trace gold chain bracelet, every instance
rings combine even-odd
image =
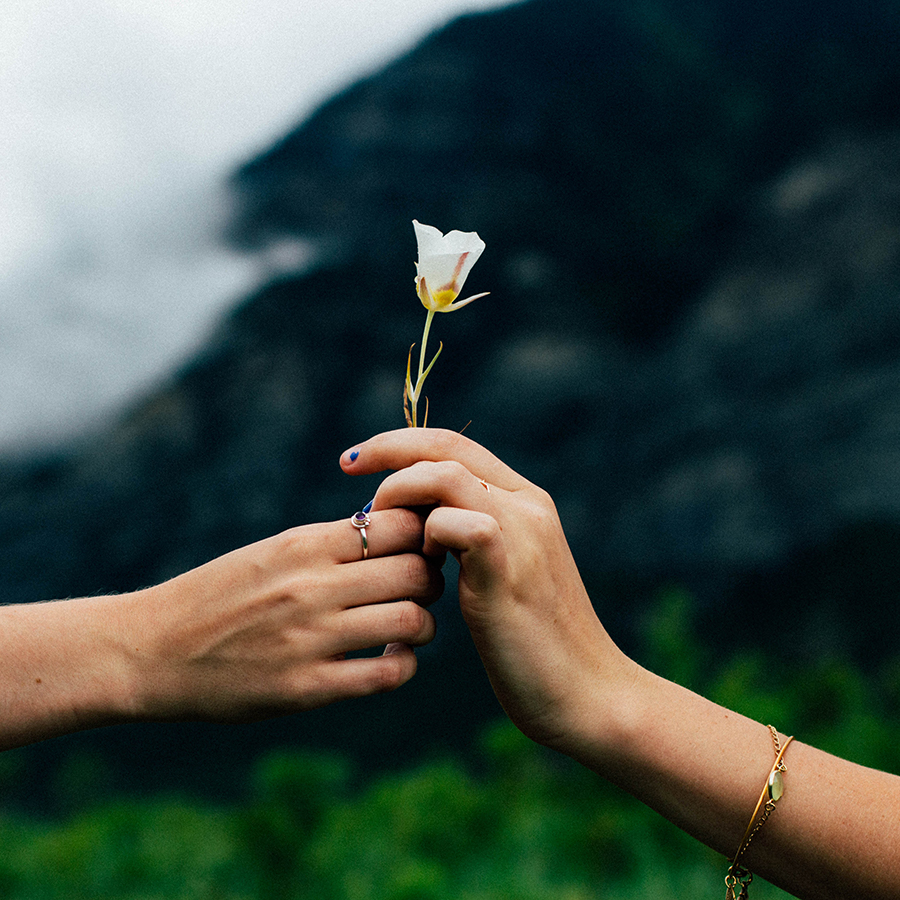
[[[784,793],[783,775],[786,770],[783,760],[784,755],[794,736],[788,737],[782,746],[775,726],[769,725],[776,752],[776,758],[738,849],[731,862],[725,879],[726,889],[726,900],[748,900],[748,889],[753,877],[751,872],[739,864],[742,856],[746,851],[755,836],[770,816],[777,802]]]

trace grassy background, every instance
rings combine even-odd
[[[528,741],[505,721],[489,728],[470,754],[438,755],[402,772],[366,777],[342,756],[298,750],[273,752],[252,764],[242,800],[222,805],[186,796],[109,797],[102,791],[103,771],[88,758],[72,758],[57,788],[63,815],[39,819],[11,810],[0,813],[0,894],[6,900],[70,900],[100,896],[134,900],[257,900],[315,897],[326,900],[534,900],[538,898],[636,900],[713,896],[722,889],[726,860],[693,841],[650,810],[581,767]],[[692,627],[693,600],[674,588],[661,593],[645,625],[642,661],[727,705],[860,763],[900,772],[900,729],[897,714],[900,659],[866,676],[839,658],[822,659],[816,667],[793,668],[757,652],[732,654],[702,645]],[[758,878],[753,885],[754,900],[789,896]],[[0,756],[2,779],[15,779],[17,753]]]

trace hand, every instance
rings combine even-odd
[[[524,733],[543,743],[571,753],[581,716],[597,717],[599,694],[605,689],[628,682],[634,665],[615,647],[596,616],[573,559],[551,498],[476,443],[449,431],[410,428],[377,436],[341,456],[341,465],[349,474],[366,474],[387,469],[401,470],[388,477],[378,490],[373,508],[434,507],[426,521],[424,551],[428,556],[451,550],[460,562],[459,595],[463,613],[495,691],[506,712]]]
[[[457,434],[430,429],[406,429],[377,436],[341,456],[345,471],[360,475],[390,468],[401,470],[386,479],[375,497],[375,510],[397,505],[433,508],[426,521],[424,551],[433,555],[449,548],[460,560],[459,594],[462,608],[496,693],[512,719],[527,735],[574,757],[724,855],[734,854],[773,757],[772,737],[763,725],[719,706],[685,688],[646,671],[619,652],[598,621],[576,569],[550,498],[478,445]],[[900,800],[900,777],[854,765],[794,740],[788,757],[790,791],[744,860],[763,877],[803,898],[897,897],[900,886],[897,811]]]
[[[424,607],[440,595],[444,583],[437,564],[422,557],[423,520],[407,509],[381,510],[371,516],[368,559],[362,560],[361,536],[348,520],[303,526],[235,551],[161,585],[127,597],[120,613],[121,631],[128,635],[128,649],[133,665],[133,716],[142,719],[206,719],[224,721],[250,720],[317,707],[345,698],[392,690],[411,678],[417,666],[412,646],[424,645],[434,637],[434,617]],[[387,644],[381,657],[346,659],[347,653]]]

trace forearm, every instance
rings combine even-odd
[[[121,622],[121,609],[132,600],[132,595],[88,598],[0,607],[0,749],[8,749],[62,734],[129,720],[130,649]]]
[[[523,733],[571,756],[617,784],[730,859],[737,850],[777,754],[768,729],[647,672],[622,655],[601,626],[574,563],[551,499],[483,448],[461,436],[435,429],[405,429],[377,436],[342,455],[342,467],[355,475],[397,469],[379,488],[374,506],[433,506],[424,530],[426,552],[454,551],[460,562],[459,593],[461,608],[501,704]],[[750,869],[808,900],[900,898],[900,778],[846,763],[796,741],[786,750],[785,794],[742,860]]]
[[[691,834],[730,859],[736,852],[775,758],[773,739],[765,726],[723,708],[683,688],[636,667],[633,682],[613,701],[597,696],[599,715],[581,717],[582,725],[572,731],[572,741],[562,750],[617,784]],[[741,862],[750,870],[802,898],[833,900],[840,898],[896,898],[900,893],[900,778],[839,759],[795,740],[785,753],[785,793],[762,829],[757,833]]]
[[[407,509],[392,509],[374,514],[364,562],[359,532],[346,521],[302,526],[232,552],[159,585],[131,594],[0,607],[0,750],[67,733],[121,722],[190,720],[245,721],[289,714],[341,700],[395,689],[412,677],[417,665],[412,647],[428,643],[434,636],[434,619],[425,607],[440,595],[444,583],[437,565],[421,557],[423,519]],[[360,659],[353,654],[377,647],[387,647],[381,656]]]

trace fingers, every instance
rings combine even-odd
[[[279,549],[287,554],[285,558],[304,559],[316,554],[329,561],[340,563],[356,562],[364,559],[363,538],[361,530],[351,524],[351,514],[346,519],[293,529],[280,536],[289,546]],[[382,557],[396,554],[420,551],[424,532],[424,518],[410,509],[381,509],[370,514],[371,523],[366,527],[367,559]]]
[[[415,463],[387,477],[379,488],[374,501],[374,508],[388,508],[408,506],[422,507],[440,505],[457,507],[484,512],[496,510],[496,502],[505,492],[497,485],[491,486],[474,475],[462,464],[456,461],[438,462],[424,461]]]
[[[461,566],[461,586],[473,596],[482,597],[487,596],[506,575],[506,554],[504,550],[504,535],[496,519],[488,514],[452,507],[441,507],[433,511],[427,521],[424,549],[426,553],[442,549],[452,550],[458,554]]]
[[[426,522],[422,553],[434,557],[449,550],[457,554],[461,563],[460,584],[474,595],[486,596],[506,573],[507,556],[503,548],[503,528],[511,525],[510,516],[520,504],[518,498],[530,497],[537,489],[483,448],[458,434],[429,429],[433,434],[412,434],[425,429],[407,429],[377,436],[353,451],[344,454],[341,462],[346,471],[375,471],[383,467],[401,468],[383,481],[375,497],[373,509],[378,510],[402,507],[434,507]]]
[[[389,603],[359,607],[345,611],[339,618],[340,628],[335,634],[334,654],[339,654],[363,650],[376,646],[388,646],[399,643],[409,646],[424,646],[434,639],[436,631],[435,618],[430,612],[411,600],[404,599]]]
[[[418,664],[412,647],[428,644],[435,636],[435,620],[432,614],[410,599],[361,607],[344,611],[339,618],[332,642],[332,652],[318,664],[316,696],[309,699],[314,707],[344,699],[391,691],[406,683],[415,673]],[[384,653],[378,657],[345,659],[344,654],[364,650],[385,644]]]
[[[326,664],[322,679],[325,685],[314,705],[323,705],[340,700],[392,691],[409,681],[416,672],[417,662],[413,649],[400,641],[389,645],[381,656],[370,658],[359,658],[331,661]]]
[[[336,598],[340,608],[346,609],[383,603],[402,598],[412,598],[427,606],[443,593],[444,581],[438,561],[427,560],[418,554],[404,554],[395,556],[368,560],[336,567],[322,575],[329,580],[322,587],[323,594]]]
[[[440,429],[427,428],[405,428],[378,435],[341,455],[341,466],[348,474],[368,474],[389,469],[397,470],[405,468],[419,461],[437,461],[453,460],[463,465],[478,478],[508,490],[516,490],[526,486],[529,482],[480,445],[457,433]]]

